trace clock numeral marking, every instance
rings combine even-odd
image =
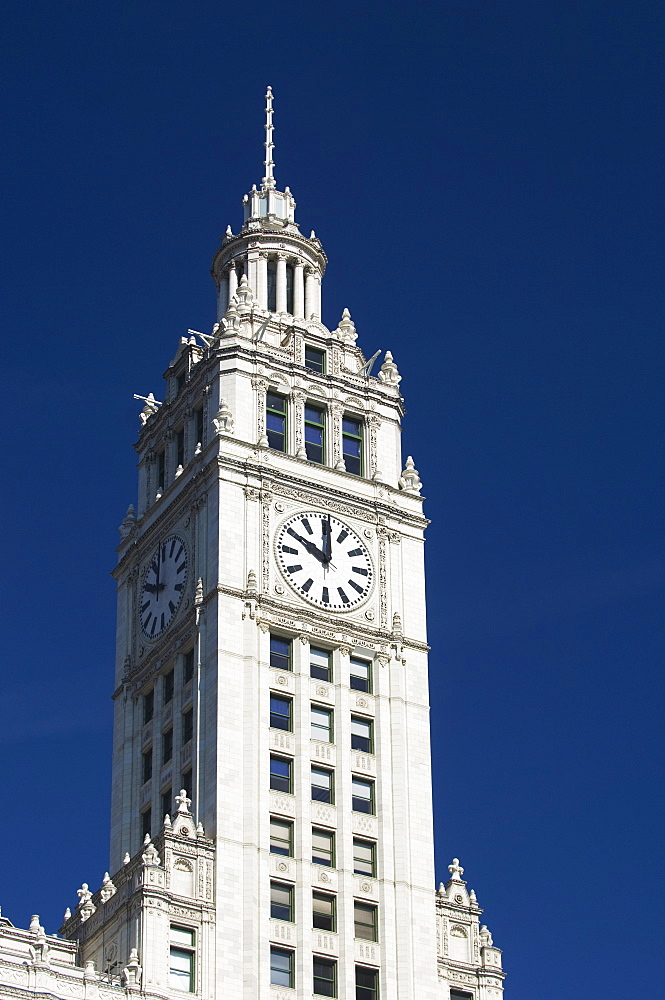
[[[162,613],[161,616],[161,620],[160,629],[163,630],[165,624],[164,613]]]
[[[344,591],[341,587],[338,587],[337,589],[341,599],[344,604],[348,604],[349,603],[349,599]]]
[[[303,526],[310,535],[314,534],[313,533],[313,530],[310,525],[309,520],[305,518],[304,517],[301,521],[301,522]]]
[[[171,545],[169,553],[169,558],[172,558],[175,547],[177,541],[178,540],[174,538],[171,542]]]
[[[348,532],[346,530],[342,530],[337,538],[337,543],[339,543],[343,542],[346,537],[348,536]]]
[[[287,572],[292,573],[294,573],[300,570],[302,570],[302,566],[300,564],[296,564],[291,566],[287,566]]]
[[[328,588],[323,586],[322,591],[322,602],[326,604],[330,603],[329,602],[329,595]]]
[[[175,557],[175,562],[177,562],[180,558],[183,552],[184,548],[182,544],[178,552]]]
[[[172,616],[175,613],[176,609],[176,607],[172,601],[169,601],[169,608],[171,612]]]
[[[187,564],[185,560],[176,570],[176,574],[180,574],[186,567]]]
[[[302,586],[301,588],[303,592],[307,593],[310,589],[313,584],[313,581],[310,577]]]
[[[152,616],[153,615],[149,614],[148,615],[142,627],[146,632],[151,618]]]
[[[182,591],[184,584],[180,583],[174,585],[174,590],[178,591]]]
[[[360,594],[364,593],[364,588],[358,585],[354,580],[350,579],[349,578],[348,583],[349,585]]]
[[[282,545],[282,552],[286,554],[298,554],[298,550],[285,545]]]
[[[166,561],[166,546],[165,543],[162,547],[161,554],[161,560],[162,562]]]
[[[368,576],[368,570],[364,568],[354,567],[352,567],[352,571],[356,573],[364,576]]]
[[[348,551],[348,555],[351,557],[359,556],[363,555],[363,551],[360,547],[355,549],[351,550]]]
[[[157,618],[155,617],[153,621],[150,633],[151,638],[153,636],[156,628],[157,622]]]
[[[150,605],[150,600],[147,600],[141,607],[141,613],[144,613]]]
[[[158,560],[156,556],[151,564],[151,568],[155,574],[156,576],[158,569]]]

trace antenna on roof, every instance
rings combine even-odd
[[[264,164],[265,166],[265,176],[263,177],[262,186],[266,189],[274,189],[276,185],[273,172],[274,166],[273,156],[274,144],[272,140],[273,132],[273,123],[272,125],[273,111],[272,105],[273,99],[272,90],[269,85],[266,92],[266,105],[265,109],[266,115],[266,122],[265,126],[266,140],[264,144],[266,152]]]

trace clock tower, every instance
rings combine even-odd
[[[0,981],[62,997],[146,996],[168,1000],[189,993],[206,1000],[311,1000],[316,997],[364,1000],[501,1000],[501,960],[455,858],[447,884],[434,891],[429,719],[421,482],[411,457],[401,458],[401,378],[391,354],[365,359],[348,309],[332,331],[321,321],[321,290],[327,259],[317,235],[301,235],[290,189],[278,190],[274,176],[272,92],[266,94],[265,177],[243,200],[245,218],[238,234],[228,228],[211,266],[219,307],[211,334],[187,331],[164,375],[164,393],[145,395],[138,443],[138,507],[131,506],[122,524],[116,577],[118,593],[110,870],[95,893],[83,882],[73,914],[67,909],[60,937],[47,937],[35,915],[27,932],[0,921]]]

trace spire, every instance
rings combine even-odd
[[[265,111],[266,115],[265,131],[266,135],[265,148],[265,175],[262,180],[262,187],[265,189],[274,189],[276,185],[273,171],[274,167],[273,154],[274,147],[273,138],[273,111],[272,104],[273,100],[272,89],[268,85],[265,97],[266,103]]]

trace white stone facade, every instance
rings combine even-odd
[[[412,459],[402,460],[400,375],[389,351],[373,376],[347,309],[335,331],[321,324],[321,282],[326,260],[319,239],[299,234],[291,192],[276,191],[272,161],[272,94],[267,93],[266,176],[245,200],[245,223],[237,237],[227,231],[211,270],[218,289],[219,317],[210,336],[188,332],[167,371],[164,397],[145,396],[140,439],[138,515],[131,506],[120,529],[110,872],[95,895],[82,888],[79,905],[60,930],[67,940],[49,937],[50,964],[30,957],[36,934],[0,924],[0,977],[19,997],[41,989],[59,997],[117,995],[118,988],[145,996],[289,1000],[331,995],[362,1000],[495,1000],[503,994],[500,954],[478,922],[479,910],[455,866],[447,887],[434,892],[430,756],[421,482]],[[334,541],[294,542],[294,561],[313,553],[324,582],[342,559],[345,530],[357,536],[367,560],[339,591],[346,608],[330,610],[326,586],[317,606],[311,599],[312,579],[299,588],[279,564],[279,529],[292,516],[323,520],[330,515],[343,525]],[[328,676],[311,676],[311,661],[328,652]],[[313,920],[313,898],[331,914]],[[289,652],[271,662],[271,641]]]

